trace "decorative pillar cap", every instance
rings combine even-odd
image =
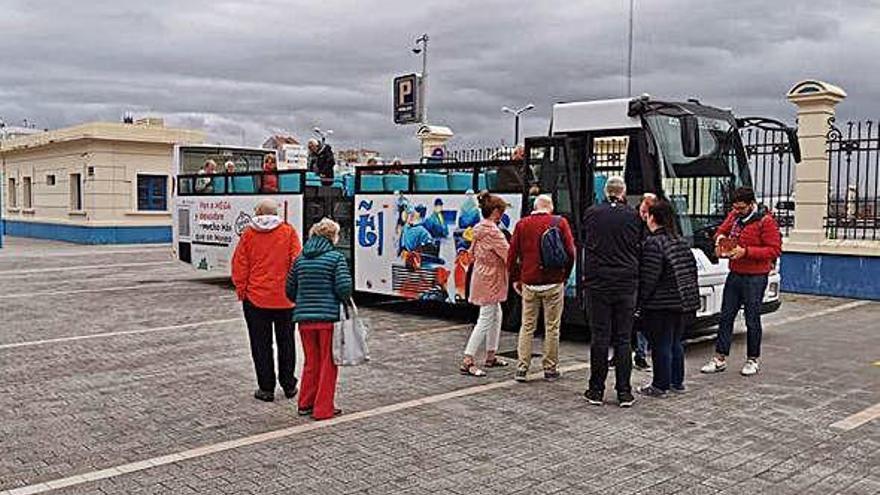
[[[821,102],[833,105],[843,100],[847,95],[843,89],[835,85],[825,82],[817,80],[804,80],[794,85],[787,94],[787,98],[794,104],[799,105],[805,103],[817,103]]]

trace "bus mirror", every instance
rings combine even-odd
[[[691,158],[700,156],[700,142],[699,123],[696,115],[684,115],[679,117],[680,123],[681,141],[683,156]]]
[[[792,157],[795,163],[800,163],[801,159],[801,151],[797,134],[797,130],[793,128],[786,128],[785,130],[788,140],[791,151]]]

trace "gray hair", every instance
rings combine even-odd
[[[533,208],[534,211],[544,211],[550,213],[552,213],[554,209],[553,198],[548,194],[542,194],[536,197]]]
[[[256,207],[255,211],[257,215],[278,215],[278,204],[275,200],[266,198],[259,201]]]
[[[317,146],[319,145],[319,141],[318,140],[314,138],[310,138],[307,142],[307,146],[309,146],[313,145]]]
[[[611,176],[606,182],[604,190],[607,197],[611,197],[620,198],[625,197],[626,191],[626,184],[623,178],[619,176]]]
[[[340,230],[340,225],[332,219],[325,217],[311,227],[309,231],[309,236],[320,236],[329,240],[334,244],[338,241],[338,237]]]

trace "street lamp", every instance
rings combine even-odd
[[[514,145],[516,146],[519,141],[520,115],[525,112],[531,110],[536,107],[530,103],[525,106],[521,108],[515,110],[510,108],[506,106],[502,107],[501,112],[508,113],[514,116]]]
[[[328,130],[323,130],[318,127],[314,127],[313,132],[319,136],[320,136],[322,144],[326,143],[325,142],[327,137],[333,134],[333,130],[327,129]]]
[[[427,121],[428,110],[427,101],[427,60],[429,36],[428,36],[427,32],[415,40],[415,45],[412,49],[412,52],[417,55],[422,54],[422,69],[420,87],[420,94],[419,94],[422,107],[421,123],[426,125]]]

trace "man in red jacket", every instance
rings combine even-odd
[[[525,382],[531,360],[532,339],[537,325],[538,313],[543,307],[545,332],[543,347],[543,361],[544,379],[552,382],[560,377],[557,367],[558,359],[559,332],[564,302],[564,284],[573,269],[575,254],[573,235],[565,217],[553,215],[553,201],[549,195],[541,195],[536,198],[532,214],[522,219],[516,224],[510,243],[508,255],[508,268],[514,288],[522,297],[522,320],[518,343],[518,364],[515,376],[516,381]],[[559,229],[567,256],[565,268],[542,268],[541,246],[544,233],[554,225]]]
[[[277,346],[278,370],[278,381],[288,399],[296,395],[294,332],[292,317],[293,304],[286,298],[285,287],[287,273],[301,250],[301,241],[295,229],[278,216],[278,205],[274,200],[261,200],[256,209],[251,224],[242,234],[233,256],[232,277],[238,297],[242,302],[249,335],[251,351],[257,377],[258,387],[253,396],[257,399],[268,402],[273,401],[276,383],[275,368],[273,360],[273,326]]]
[[[761,316],[761,307],[768,280],[768,275],[781,254],[782,242],[778,225],[770,213],[756,204],[755,195],[752,189],[744,187],[735,190],[733,200],[733,210],[719,228],[716,234],[716,254],[720,257],[729,258],[729,272],[724,289],[715,356],[700,371],[704,373],[714,373],[726,370],[731,343],[734,321],[740,308],[744,307],[747,330],[747,359],[741,371],[745,377],[758,373],[762,333]]]

